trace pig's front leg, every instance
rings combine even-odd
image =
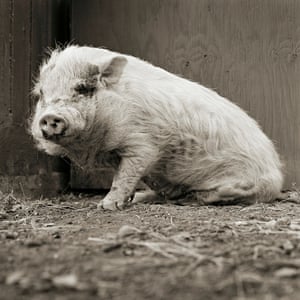
[[[147,170],[155,161],[154,155],[146,155],[142,156],[140,152],[138,156],[122,157],[118,170],[115,174],[110,192],[106,195],[104,199],[99,202],[98,208],[110,210],[122,209],[126,203],[133,194],[137,184],[144,175]]]

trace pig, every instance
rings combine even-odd
[[[272,142],[263,132],[255,120],[238,106],[212,90],[201,85],[173,74],[161,68],[135,57],[100,48],[72,45],[62,49],[55,49],[40,67],[39,75],[33,87],[33,94],[39,99],[30,121],[30,132],[35,141],[37,148],[51,155],[66,156],[77,165],[90,171],[108,165],[116,169],[110,191],[99,203],[98,208],[112,210],[124,208],[134,194],[139,181],[143,181],[152,190],[151,194],[163,199],[196,199],[200,204],[229,203],[241,202],[250,203],[271,201],[279,197],[283,182],[282,164]]]

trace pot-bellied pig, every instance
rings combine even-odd
[[[276,198],[281,191],[283,179],[280,160],[272,142],[262,131],[256,122],[239,107],[208,88],[175,75],[132,56],[122,54],[99,48],[72,46],[66,48],[54,50],[41,67],[39,76],[32,92],[39,97],[34,114],[31,119],[30,131],[36,142],[38,148],[52,155],[67,156],[75,163],[89,170],[95,169],[104,164],[111,164],[115,169],[115,173],[110,191],[98,206],[106,209],[122,208],[134,193],[138,182],[142,179],[158,196],[170,199],[196,198],[203,204],[237,201],[254,202],[266,202]]]

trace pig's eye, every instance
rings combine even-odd
[[[31,96],[32,103],[35,104],[40,100],[40,95],[33,93]]]
[[[32,103],[35,104],[40,100],[43,98],[43,93],[41,89],[40,88],[39,92],[32,92],[31,97]]]
[[[74,89],[78,94],[86,96],[92,96],[94,93],[96,89],[96,88],[97,87],[86,84],[78,84]]]

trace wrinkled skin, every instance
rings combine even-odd
[[[142,179],[158,196],[178,199],[193,196],[207,204],[221,201],[226,202],[235,200],[270,201],[279,195],[283,180],[280,161],[272,143],[261,130],[255,121],[237,106],[214,92],[198,84],[186,80],[136,58],[102,49],[72,46],[62,50],[54,50],[47,61],[41,66],[39,78],[36,83],[33,92],[39,99],[31,123],[31,131],[38,148],[52,155],[68,156],[72,161],[80,166],[91,170],[103,165],[112,165],[116,171],[110,191],[99,204],[100,208],[113,210],[124,206],[134,193],[137,183]]]

